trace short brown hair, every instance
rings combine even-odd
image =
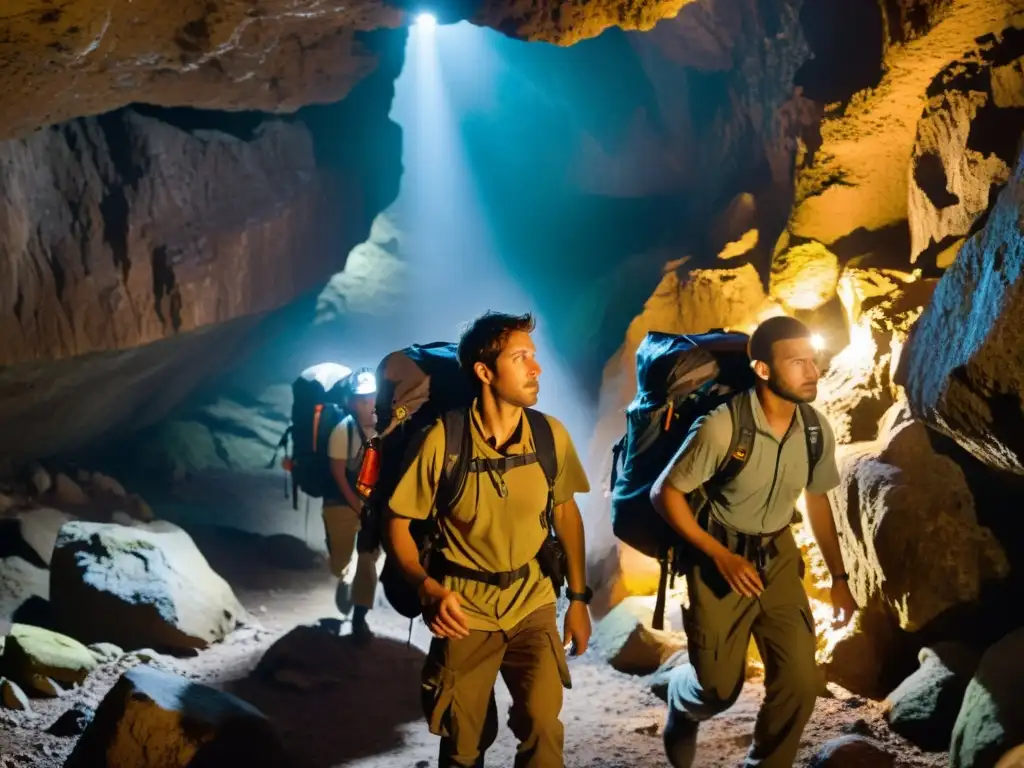
[[[772,361],[772,348],[776,342],[792,339],[807,338],[812,334],[804,323],[790,316],[781,315],[769,318],[761,323],[754,331],[750,338],[748,345],[748,356],[755,361],[761,361],[770,365]]]
[[[516,315],[487,311],[466,325],[459,342],[457,354],[460,367],[474,381],[478,380],[473,369],[479,361],[492,371],[496,371],[496,360],[504,348],[511,333],[518,331],[530,333],[535,329],[535,321],[532,314]]]

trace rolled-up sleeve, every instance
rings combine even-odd
[[[679,449],[665,471],[665,483],[682,493],[687,494],[701,486],[714,476],[723,463],[730,446],[732,434],[731,416],[727,408],[717,410],[695,421]]]

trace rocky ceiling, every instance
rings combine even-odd
[[[347,97],[353,86],[376,68],[379,54],[364,40],[364,33],[405,25],[408,13],[403,7],[370,0],[343,3],[329,0],[182,0],[174,3],[152,0],[105,4],[84,0],[9,0],[0,11],[0,82],[4,82],[4,113],[0,120],[0,139],[21,137],[38,128],[84,116],[99,115],[133,103],[226,110],[253,110],[287,114],[305,105],[333,103]],[[605,28],[650,29],[659,19],[674,16],[689,0],[537,2],[490,0],[473,7],[443,1],[437,10],[450,20],[461,17],[521,39],[566,45],[600,34]]]
[[[315,317],[317,294],[396,196],[401,172],[401,130],[388,118],[395,80],[403,64],[407,14],[421,8],[299,0],[165,3],[141,0],[108,12],[85,0],[11,0],[0,11],[0,138],[0,458],[17,461],[83,449],[160,421],[191,393],[264,341]],[[508,61],[545,98],[506,104],[468,138],[470,156],[503,153],[488,133],[528,112],[515,161],[481,185],[500,237],[523,271],[557,273],[545,302],[567,304],[559,328],[579,349],[581,369],[596,378],[669,261],[685,257],[694,266],[713,266],[720,252],[752,266],[768,289],[773,268],[815,253],[844,264],[920,266],[937,275],[984,218],[1013,165],[1022,121],[1021,67],[1024,0],[673,0],[669,2],[486,3],[432,8],[451,20],[462,17],[515,38],[559,43],[508,51]]]

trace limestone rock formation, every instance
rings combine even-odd
[[[879,603],[895,615],[901,628],[911,632],[921,629],[947,611],[979,599],[983,581],[1005,577],[1010,570],[1006,555],[990,530],[978,524],[974,502],[962,470],[950,459],[933,451],[924,425],[908,417],[904,403],[895,405],[886,416],[877,442],[854,444],[839,453],[841,485],[830,494],[844,557],[850,573],[850,586],[860,606]]]
[[[158,421],[199,383],[224,371],[245,347],[260,319],[318,288],[343,265],[347,249],[363,238],[375,212],[392,200],[397,190],[399,134],[388,116],[393,81],[403,59],[401,48],[339,105],[308,109],[291,118],[273,119],[258,115],[221,116],[140,107],[73,121],[0,144],[0,161],[8,171],[0,183],[0,313],[11,319],[0,332],[0,458],[18,461],[79,449],[85,444]],[[339,129],[373,137],[359,147],[338,144]]]
[[[284,748],[269,720],[251,705],[229,694],[147,665],[139,665],[125,672],[105,697],[64,765],[68,768],[110,768],[129,765],[141,768],[177,768],[225,765],[234,762],[260,768],[300,766]]]
[[[939,282],[930,304],[920,318],[904,352],[900,371],[910,404],[923,421],[952,438],[982,462],[997,469],[1024,474],[1024,404],[1020,398],[1024,387],[1024,367],[1020,354],[1024,339],[1018,319],[1024,304],[1024,248],[1019,225],[1024,211],[1024,154],[1017,161],[1014,174],[989,215],[985,227],[964,244],[957,259]]]
[[[980,39],[978,49],[948,66],[937,75],[927,92],[928,102],[918,124],[909,183],[908,217],[911,237],[911,262],[916,261],[926,250],[939,251],[971,234],[994,202],[996,193],[1009,179],[1024,126],[1024,29],[1009,28],[1001,36],[990,35]]]
[[[879,4],[847,38],[857,41],[846,61],[839,61],[830,37],[815,46],[815,55],[828,62],[831,50],[836,66],[813,81],[804,78],[807,96],[831,103],[816,135],[803,136],[794,204],[788,227],[791,245],[812,239],[825,245],[845,263],[852,258],[870,259],[877,266],[905,266],[911,252],[908,218],[920,210],[911,193],[910,184],[919,165],[909,163],[917,145],[925,157],[927,138],[939,118],[929,109],[922,118],[921,100],[934,98],[938,108],[941,91],[955,89],[955,85],[943,86],[940,73],[972,72],[1011,62],[985,59],[996,40],[1013,35],[1024,25],[1024,11],[1017,0],[967,0],[955,3],[939,2],[902,3],[900,19],[885,17],[894,4]],[[927,232],[942,236],[963,229],[960,223],[944,226],[918,219],[918,238]],[[821,19],[843,19],[842,8],[850,3],[816,3]],[[968,208],[979,214],[980,192],[957,213],[958,221],[966,222]],[[986,129],[977,121],[969,126],[958,118],[957,134],[966,131],[977,136]],[[958,168],[954,141],[947,175]],[[966,183],[987,173],[980,170],[969,173]],[[928,245],[915,241],[915,252]],[[984,110],[975,110],[974,118],[983,117]]]
[[[151,648],[187,654],[222,639],[247,615],[227,583],[213,571],[190,537],[177,527],[163,521],[133,528],[106,524],[70,522],[60,530],[51,566],[51,599],[56,627],[84,643],[113,642],[126,649]]]
[[[374,29],[395,28],[408,21],[403,5],[368,0],[347,4],[314,0],[260,0],[242,5],[193,2],[170,6],[157,0],[136,0],[130,12],[104,11],[86,0],[63,3],[57,10],[34,0],[11,0],[0,19],[0,75],[6,109],[0,125],[0,139],[21,136],[38,127],[115,110],[133,102],[209,109],[290,112],[304,105],[339,101],[380,64],[372,39]],[[569,44],[616,25],[631,29],[648,29],[662,18],[674,16],[689,0],[651,0],[638,4],[609,0],[601,4],[551,2],[540,4],[489,1],[478,6],[471,20],[523,39]],[[459,3],[437,9],[452,20],[465,14]]]
[[[919,274],[888,270],[875,270],[847,267],[838,281],[837,292],[842,304],[849,335],[849,344],[832,357],[820,382],[816,405],[825,413],[840,444],[875,439],[881,417],[900,397],[900,389],[894,380],[894,373],[912,325],[929,301],[937,280],[920,278]]]

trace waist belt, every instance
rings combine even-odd
[[[435,553],[431,558],[430,569],[432,577],[439,580],[445,576],[451,576],[478,582],[505,589],[527,576],[530,568],[530,562],[510,571],[494,572],[483,571],[452,563],[439,553]]]
[[[723,524],[713,517],[709,516],[705,527],[708,533],[731,552],[746,558],[757,564],[762,565],[779,554],[776,542],[779,536],[790,528],[787,526],[775,532],[762,534],[750,534],[737,531]]]

